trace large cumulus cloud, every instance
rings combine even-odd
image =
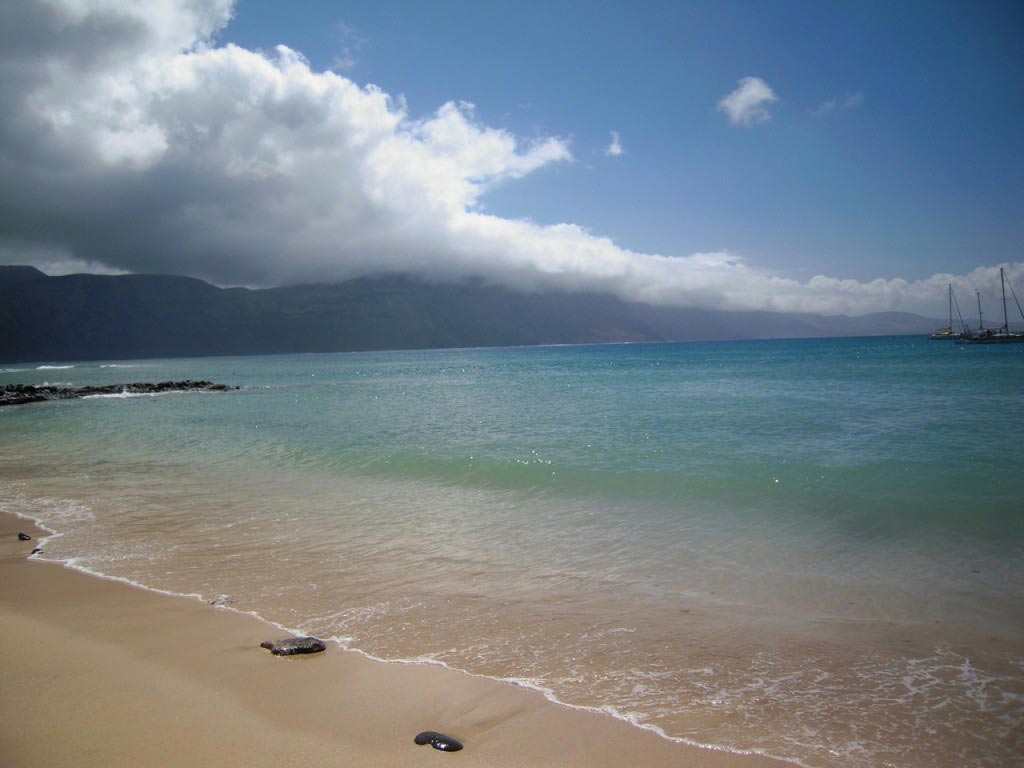
[[[451,101],[422,119],[409,115],[403,103],[372,86],[363,87],[333,72],[314,72],[300,53],[281,47],[263,53],[216,43],[213,36],[231,20],[232,0],[149,0],[132,4],[113,0],[8,0],[0,6],[0,261],[26,261],[59,269],[167,272],[195,275],[222,284],[267,285],[403,271],[440,279],[476,276],[523,288],[549,287],[612,291],[628,299],[721,308],[832,312],[860,312],[934,301],[949,278],[942,276],[914,283],[898,280],[864,283],[820,277],[801,283],[768,274],[725,252],[672,257],[632,252],[570,223],[547,227],[486,214],[479,204],[490,186],[572,159],[567,141],[555,137],[526,142],[480,123],[469,104]]]

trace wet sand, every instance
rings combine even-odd
[[[258,644],[286,634],[256,618],[90,576],[54,564],[26,559],[42,532],[14,516],[0,515],[0,634],[5,644],[0,667],[0,753],[7,768],[70,766],[275,766],[305,764],[315,766],[432,766],[451,762],[466,766],[669,766],[701,768],[757,768],[789,764],[761,757],[730,754],[674,743],[611,717],[555,705],[536,692],[434,666],[382,664],[334,647],[312,657],[275,658]],[[449,755],[412,742],[422,730],[439,730],[463,741],[465,750]],[[19,530],[32,535],[33,541],[18,542]]]

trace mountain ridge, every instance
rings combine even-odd
[[[886,312],[858,317],[660,307],[624,301],[608,294],[554,292],[524,293],[474,280],[461,283],[429,283],[406,276],[364,277],[337,283],[295,285],[261,289],[217,287],[196,278],[172,275],[48,275],[30,266],[0,266],[0,362],[15,362],[203,356],[589,343],[690,341],[912,334],[929,332],[937,321],[906,313]]]

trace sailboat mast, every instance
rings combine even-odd
[[[1005,282],[1004,271],[1003,267],[1000,267],[1001,284],[1004,313],[1004,324],[1003,328],[1005,332],[1009,333],[1008,320],[1006,298]]]
[[[983,319],[981,306],[980,299],[980,291],[976,288],[976,295],[978,307],[979,317],[979,333],[983,331]]]
[[[949,298],[949,328],[952,332],[953,325],[952,321],[953,315],[953,303],[952,288],[951,283],[948,284]]]

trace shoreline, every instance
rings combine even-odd
[[[316,764],[420,766],[435,760],[463,760],[479,766],[692,766],[696,768],[767,768],[793,765],[782,760],[681,743],[611,715],[552,702],[540,691],[431,664],[381,662],[331,643],[326,653],[297,658],[275,658],[258,644],[287,634],[262,618],[78,570],[59,562],[27,558],[32,549],[54,534],[21,517],[0,513],[0,629],[9,643],[2,669],[4,693],[0,748],[11,766],[111,766],[205,764],[234,765],[278,765],[302,759]],[[462,741],[466,748],[453,758],[413,744],[413,736],[424,730],[438,730]],[[33,541],[17,541],[21,529],[33,536]]]

